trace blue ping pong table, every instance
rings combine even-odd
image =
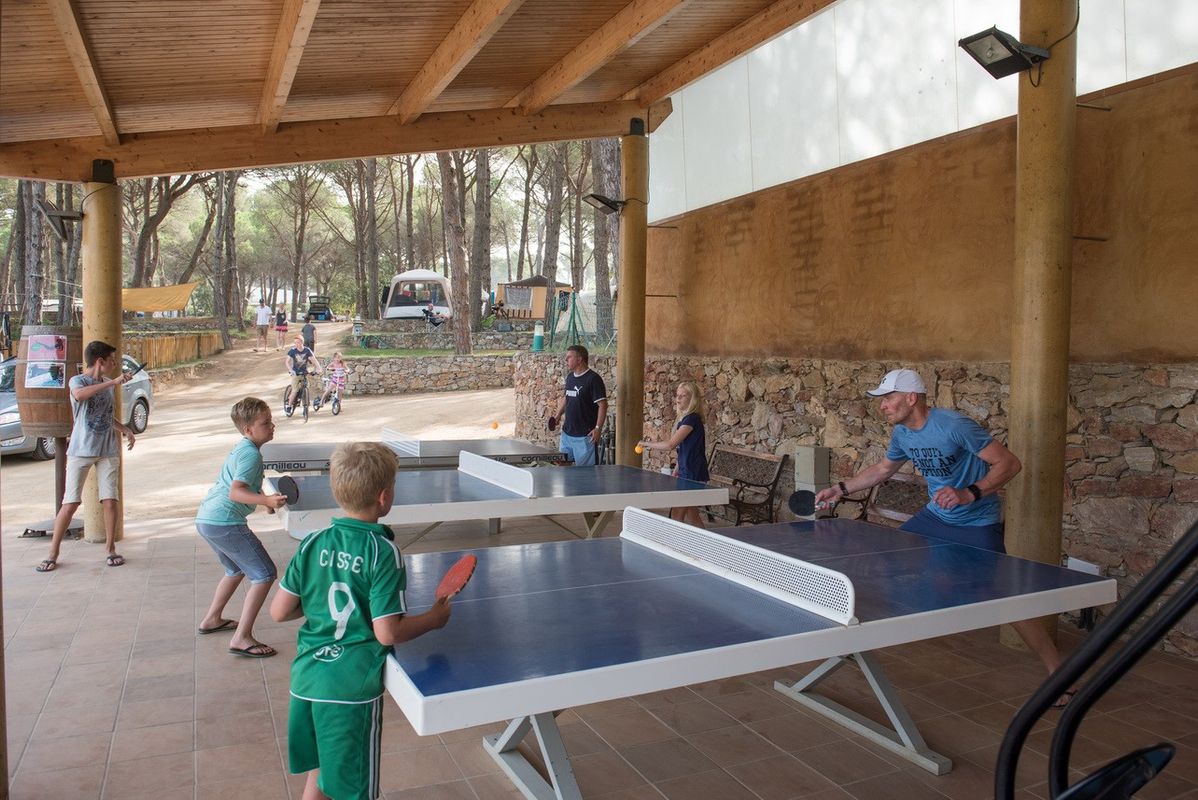
[[[492,520],[491,532],[497,532],[499,519],[562,514],[581,514],[585,519],[588,538],[600,534],[614,513],[630,505],[652,508],[727,504],[728,489],[618,464],[589,467],[518,467],[462,451],[458,469],[403,470],[396,475],[394,508],[379,521],[386,525],[424,524],[432,527],[450,521],[481,519]],[[328,526],[334,516],[342,515],[333,496],[328,474],[294,476],[299,492],[298,501],[279,510],[280,519],[289,534],[298,539]],[[277,491],[276,479],[268,477],[265,482],[267,492]]]
[[[459,465],[459,453],[465,451],[510,464],[524,465],[545,464],[567,464],[572,460],[568,454],[521,440],[497,438],[488,439],[426,440],[388,438],[385,431],[382,442],[393,448],[398,456],[400,469],[456,469]],[[282,473],[315,471],[327,473],[335,442],[272,442],[262,445],[261,452],[264,468]]]
[[[426,735],[511,719],[503,733],[483,739],[486,749],[527,798],[580,798],[554,717],[561,709],[825,659],[823,664],[798,683],[774,687],[937,775],[951,770],[951,761],[927,747],[871,650],[1115,601],[1115,581],[866,523],[836,519],[706,531],[632,508],[625,510],[621,537],[478,549],[475,577],[456,600],[449,625],[396,648],[385,666],[386,687],[418,734]],[[864,670],[894,727],[889,730],[813,691],[818,682],[846,661]],[[407,556],[409,608],[428,606],[440,576],[462,553],[448,552]],[[547,783],[516,747],[533,731],[551,778]]]

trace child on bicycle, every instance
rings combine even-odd
[[[309,373],[319,373],[321,368],[319,363],[313,351],[304,345],[302,336],[296,336],[292,348],[288,350],[285,361],[286,367],[291,378],[290,389],[284,404],[285,413],[290,414],[301,386],[308,390],[307,381]]]
[[[314,410],[319,410],[320,406],[327,403],[335,390],[339,399],[346,387],[348,369],[341,352],[337,351],[333,355],[332,360],[326,368],[325,388],[322,396],[317,399],[313,406]]]

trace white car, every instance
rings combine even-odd
[[[16,359],[10,358],[0,363],[0,455],[30,454],[37,460],[54,458],[55,443],[53,438],[25,436],[22,431],[15,391]],[[125,417],[124,422],[138,434],[145,432],[153,405],[152,384],[145,370],[141,370],[127,383],[122,386],[123,395],[122,410]],[[139,364],[127,355],[122,360],[122,371],[131,372],[138,369]]]

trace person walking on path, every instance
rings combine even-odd
[[[256,353],[260,347],[263,352],[268,351],[268,342],[267,337],[272,315],[270,307],[267,306],[264,299],[260,299],[256,314],[257,347],[254,348]]]

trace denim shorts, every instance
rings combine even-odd
[[[221,525],[196,521],[196,526],[199,533],[215,552],[228,577],[248,576],[252,584],[266,583],[277,579],[277,570],[275,564],[260,541],[246,524],[232,525]]]
[[[589,435],[578,437],[569,435],[564,433],[560,433],[559,446],[560,451],[570,454],[575,466],[588,466],[596,464],[596,446]]]

